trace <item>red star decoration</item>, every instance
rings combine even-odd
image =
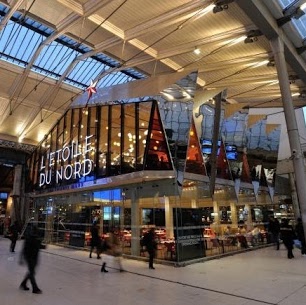
[[[96,85],[97,85],[97,81],[93,82],[91,79],[91,83],[90,85],[86,90],[88,94],[88,100],[91,98],[92,94],[93,94],[97,92]]]

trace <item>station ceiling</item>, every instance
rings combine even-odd
[[[0,0],[0,139],[5,141],[35,145],[42,139],[77,97],[86,93],[86,89],[94,82],[98,88],[105,88],[113,85],[164,74],[186,71],[198,71],[196,95],[205,92],[213,97],[215,92],[226,90],[226,104],[246,103],[250,108],[283,107],[275,63],[270,40],[279,36],[284,41],[287,66],[294,107],[302,107],[306,105],[306,78],[305,17],[299,8],[306,1],[288,0],[266,1],[262,0],[104,0]]]

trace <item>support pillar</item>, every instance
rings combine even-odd
[[[237,212],[237,206],[235,202],[230,202],[231,216],[232,227],[238,227]]]
[[[138,256],[139,256],[140,252],[140,221],[139,200],[139,195],[138,190],[136,187],[135,189],[131,191],[131,229],[132,233],[131,246],[131,255]]]
[[[169,239],[173,239],[174,237],[173,217],[173,210],[168,197],[165,196],[164,198],[165,210],[165,218],[166,234],[166,238]]]
[[[305,169],[302,150],[301,149],[298,127],[295,114],[292,97],[290,89],[289,78],[285,58],[283,41],[278,37],[270,41],[274,56],[280,87],[281,92],[284,111],[287,127],[289,141],[292,154],[294,171],[295,175],[295,182],[301,215],[302,220],[304,229],[305,237],[306,235],[306,189],[305,184],[306,178]]]
[[[217,201],[213,201],[213,206],[214,220],[213,225],[210,226],[215,230],[213,231],[220,233],[220,220],[219,205]]]
[[[301,217],[301,215],[296,190],[295,182],[293,173],[289,173],[289,177],[290,183],[291,194],[293,206],[294,215],[298,218],[299,217]]]
[[[246,229],[247,231],[251,229],[252,227],[252,220],[251,205],[249,204],[245,204],[245,208],[247,211]]]
[[[12,222],[17,221],[18,221],[19,225],[23,224],[22,223],[22,217],[21,213],[22,213],[21,203],[22,177],[22,166],[23,165],[19,164],[15,166],[14,171],[14,179],[13,190],[11,196],[13,199],[13,204],[11,212],[11,216]]]

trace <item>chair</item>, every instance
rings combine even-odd
[[[170,259],[173,260],[175,253],[175,243],[173,242],[165,242],[164,244],[166,248],[166,258],[169,258],[169,254],[170,255]]]
[[[224,241],[224,247],[228,247],[227,248],[229,251],[231,250],[234,250],[234,248],[238,249],[237,241],[236,237],[232,236],[228,236]]]
[[[237,238],[240,244],[241,248],[248,248],[248,245],[246,237],[243,235],[238,235]]]
[[[218,253],[219,254],[220,254],[221,246],[219,240],[217,238],[213,238],[211,239],[212,245],[212,251],[213,253],[214,249],[217,249]]]

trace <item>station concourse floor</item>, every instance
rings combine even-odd
[[[101,260],[97,260],[95,254],[90,260],[88,252],[49,245],[46,250],[42,250],[36,276],[39,287],[43,292],[39,295],[19,289],[19,285],[26,271],[26,267],[18,263],[23,241],[18,240],[15,253],[9,252],[10,240],[0,237],[0,305],[101,305],[199,305],[259,305],[263,304],[300,305],[306,304],[306,257],[301,256],[300,250],[294,249],[295,258],[290,260],[286,256],[286,251],[282,244],[280,250],[276,251],[273,246],[194,264],[183,267],[176,267],[160,264],[155,264],[155,270],[148,269],[148,262],[139,261],[123,258],[122,263],[126,272],[119,272],[114,264],[113,257],[103,255],[101,259],[107,262],[109,273],[100,273]]]

